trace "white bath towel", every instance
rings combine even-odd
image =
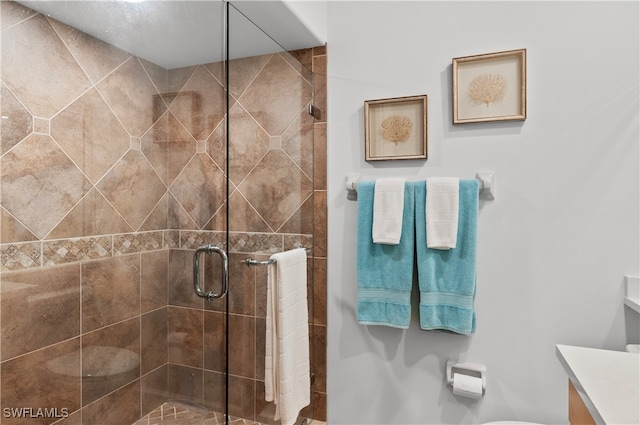
[[[402,222],[404,202],[404,190],[405,178],[380,178],[375,181],[374,193],[373,212],[372,239],[374,243],[392,245],[396,245],[400,242],[402,230]]]
[[[459,188],[459,178],[447,177],[435,177],[426,179],[426,221],[427,247],[435,249],[446,250],[456,248],[458,228]]]
[[[306,249],[299,248],[270,256],[277,261],[268,266],[266,326],[265,383],[265,401],[273,401],[276,406],[275,420],[281,419],[282,425],[293,425],[301,409],[310,404],[310,373],[307,292],[307,284]]]

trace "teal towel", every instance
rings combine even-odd
[[[418,279],[420,291],[420,328],[426,330],[442,330],[467,335],[475,332],[476,322],[474,304],[476,289],[476,236],[478,209],[478,194],[479,184],[477,180],[461,180],[459,188],[459,216],[456,249],[447,250],[427,249],[425,217],[426,182],[415,182],[416,219],[416,247],[418,267]]]
[[[367,325],[381,325],[405,329],[409,328],[411,313],[410,298],[412,285],[414,265],[415,228],[414,207],[414,190],[413,183],[405,182],[401,238],[397,245],[374,244],[372,234],[374,189],[376,184],[371,181],[358,182],[357,267],[358,294],[356,315],[359,323]]]

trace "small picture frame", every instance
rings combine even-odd
[[[526,120],[526,49],[519,49],[494,53],[455,58],[452,63],[453,113],[453,124],[501,121]]]
[[[427,95],[412,96],[364,101],[365,141],[365,161],[393,160],[402,159],[427,159]]]

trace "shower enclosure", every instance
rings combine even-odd
[[[325,374],[326,296],[325,77],[326,49],[322,46],[305,46],[287,51],[256,26],[231,1],[128,1],[1,1],[0,252],[0,424],[131,425],[167,402],[199,412],[218,412],[222,424],[226,415],[262,423],[273,423],[274,407],[264,401],[264,361],[266,266],[247,267],[245,259],[265,260],[273,253],[297,247],[308,247],[308,284],[312,374],[312,402],[300,416],[325,420]],[[228,294],[209,302],[194,292],[194,252],[206,244],[221,248],[229,257]],[[221,257],[200,255],[200,280],[203,291],[221,291]]]

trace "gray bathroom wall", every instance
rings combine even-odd
[[[328,422],[332,424],[465,424],[507,419],[545,423],[567,423],[567,378],[555,354],[556,343],[621,350],[632,336],[626,334],[629,323],[640,319],[622,303],[624,274],[639,275],[639,168],[639,2],[328,2],[328,42],[332,49],[328,67],[328,218]],[[347,173],[360,173],[364,178],[399,177],[416,180],[432,176],[474,177],[478,169],[497,172],[497,199],[480,203],[477,255],[477,333],[471,337],[421,332],[415,318],[408,330],[359,325],[356,320],[356,201],[348,199],[344,184]],[[527,49],[528,117],[523,122],[452,125],[451,58],[523,48]],[[428,160],[364,162],[364,100],[428,94]],[[445,385],[445,364],[448,359],[481,363],[488,367],[487,395],[480,401],[457,399]]]

